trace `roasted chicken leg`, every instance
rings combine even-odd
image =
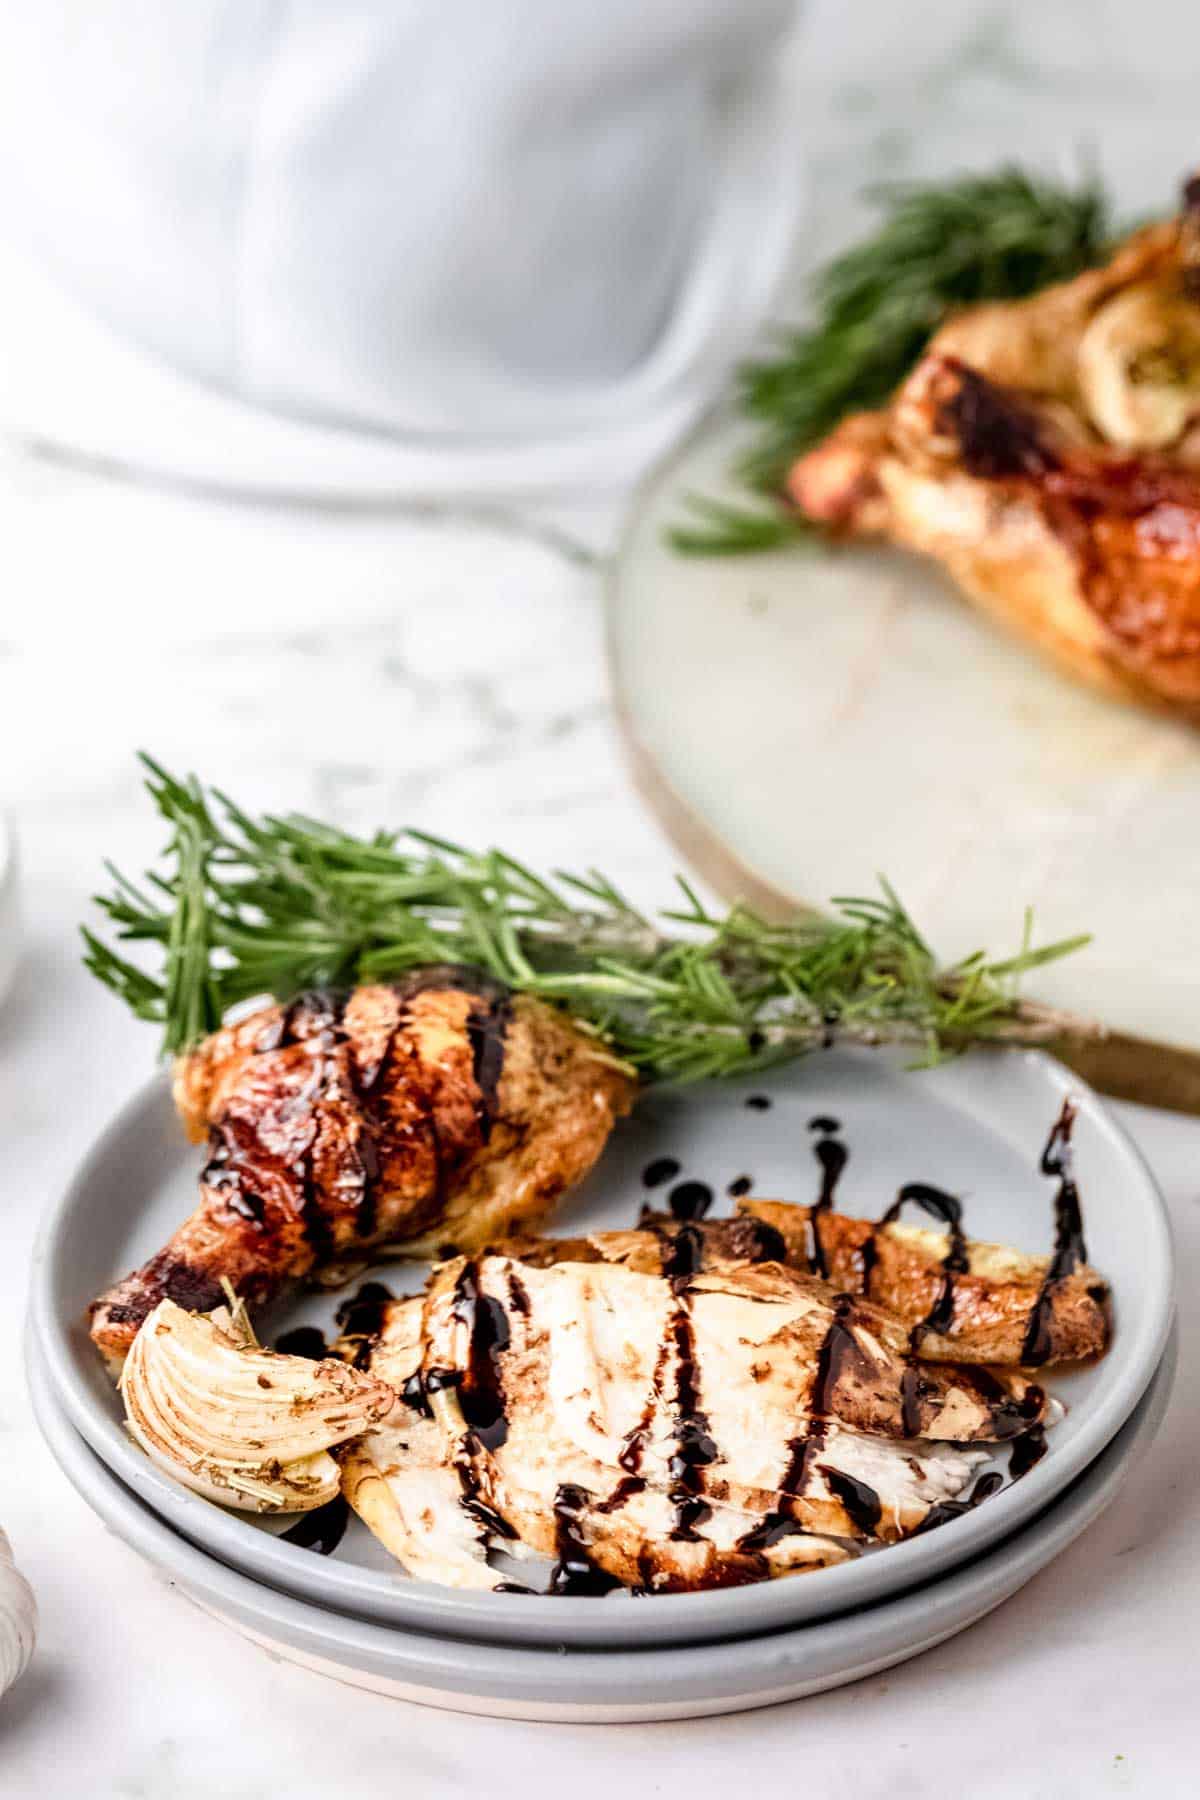
[[[886,410],[850,418],[791,470],[787,488],[803,513],[840,534],[884,537],[940,561],[972,600],[1076,676],[1104,690],[1200,721],[1200,179],[1187,184],[1181,218],[1137,232],[1104,267],[1023,301],[980,306],[948,321]]]
[[[164,1297],[199,1312],[221,1304],[223,1278],[253,1307],[322,1266],[403,1241],[416,1254],[476,1248],[516,1228],[533,1227],[594,1164],[616,1119],[632,1102],[633,1084],[600,1046],[553,1009],[463,969],[428,968],[394,985],[360,987],[347,997],[313,994],[285,1006],[270,1005],[219,1031],[176,1065],[175,1098],[190,1135],[209,1144],[199,1206],[166,1247],[99,1299],[92,1308],[91,1336],[111,1363],[118,1366],[143,1320]]]

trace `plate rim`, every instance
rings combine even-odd
[[[322,1563],[183,1487],[145,1458],[113,1417],[97,1408],[55,1300],[53,1273],[56,1257],[68,1257],[72,1218],[86,1206],[90,1169],[114,1151],[154,1111],[170,1105],[168,1073],[162,1069],[140,1084],[90,1146],[43,1222],[34,1254],[30,1295],[30,1327],[45,1355],[52,1385],[75,1428],[101,1459],[183,1535],[229,1563],[322,1605],[334,1604],[403,1627],[500,1642],[584,1643],[625,1647],[642,1636],[643,1624],[585,1599],[470,1594],[343,1563]],[[1006,1492],[936,1534],[890,1546],[886,1556],[874,1557],[869,1579],[857,1563],[820,1571],[820,1588],[782,1581],[760,1584],[751,1603],[762,1629],[781,1629],[803,1617],[828,1616],[876,1601],[953,1567],[1018,1529],[1070,1483],[1124,1424],[1144,1393],[1162,1357],[1173,1309],[1173,1255],[1168,1215],[1157,1183],[1138,1147],[1087,1085],[1042,1051],[1010,1050],[995,1053],[1032,1060],[1060,1097],[1072,1092],[1100,1130],[1140,1177],[1150,1250],[1156,1249],[1161,1281],[1118,1384],[1119,1404],[1109,1407],[1106,1433],[1069,1446],[1066,1455],[1042,1463],[1023,1478],[1019,1503]],[[743,1634],[747,1589],[655,1596],[657,1629],[663,1641],[714,1641]]]
[[[1166,1415],[1178,1368],[1178,1331],[1174,1324],[1148,1389],[1117,1435],[1054,1502],[1014,1535],[947,1574],[850,1614],[719,1642],[662,1645],[646,1638],[633,1650],[498,1644],[421,1633],[348,1616],[282,1592],[228,1566],[183,1538],[105,1465],[60,1410],[46,1371],[45,1358],[31,1331],[26,1333],[26,1371],[38,1429],[62,1473],[98,1517],[151,1566],[166,1570],[194,1599],[196,1587],[217,1607],[232,1606],[241,1624],[247,1614],[314,1652],[361,1671],[363,1659],[438,1681],[434,1694],[472,1695],[482,1680],[499,1701],[533,1695],[551,1707],[581,1679],[602,1691],[590,1704],[627,1707],[629,1689],[643,1694],[642,1676],[676,1694],[693,1695],[698,1681],[706,1682],[736,1704],[770,1704],[763,1677],[791,1674],[793,1682],[826,1651],[858,1643],[822,1687],[868,1674],[871,1655],[899,1662],[965,1628],[1018,1591],[1087,1529],[1116,1496],[1139,1456],[1153,1445]]]

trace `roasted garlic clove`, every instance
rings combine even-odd
[[[4,1532],[0,1529],[0,1696],[17,1681],[31,1660],[36,1640],[37,1618],[36,1602],[29,1584],[13,1563],[11,1548]]]
[[[388,1384],[340,1362],[283,1355],[259,1347],[240,1307],[195,1315],[164,1299],[145,1320],[127,1356],[120,1382],[129,1432],[150,1457],[188,1487],[222,1504],[248,1511],[306,1512],[332,1499],[339,1490],[339,1470],[328,1448],[353,1438],[385,1416],[396,1399]]]
[[[1078,354],[1078,378],[1083,401],[1095,425],[1110,443],[1127,450],[1161,450],[1176,442],[1200,410],[1200,302],[1175,282],[1140,283],[1123,291],[1099,309],[1082,337]]]

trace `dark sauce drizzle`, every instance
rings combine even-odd
[[[969,1271],[969,1258],[962,1226],[962,1205],[958,1198],[926,1183],[916,1182],[904,1185],[880,1222],[881,1227],[899,1220],[905,1204],[914,1203],[946,1225],[949,1236],[949,1246],[942,1260],[942,1281],[937,1297],[925,1318],[914,1325],[910,1333],[910,1351],[915,1353],[927,1333],[947,1333],[953,1325],[955,1285],[956,1277]],[[872,1255],[869,1265],[873,1269],[875,1259]]]
[[[704,1237],[701,1229],[696,1224],[686,1223],[676,1234],[664,1235],[662,1273],[673,1281],[684,1281],[702,1271],[704,1262]]]
[[[852,1311],[853,1297],[843,1294],[835,1300],[831,1321],[819,1351],[810,1404],[810,1418],[807,1432],[789,1442],[789,1459],[780,1483],[780,1491],[791,1499],[804,1493],[813,1465],[826,1444],[832,1399],[843,1370],[862,1355],[847,1321]],[[882,1509],[878,1494],[865,1483],[824,1464],[819,1465],[832,1491],[842,1503],[852,1522],[870,1535],[878,1523]],[[766,1525],[791,1518],[789,1512],[781,1509],[740,1541],[739,1549],[760,1550],[764,1547],[759,1535]],[[788,1534],[781,1530],[767,1540],[768,1544]]]
[[[284,1332],[275,1342],[274,1349],[280,1353],[302,1357],[313,1360],[320,1360],[328,1356],[329,1352],[324,1333],[316,1326],[299,1326]]]
[[[828,1265],[820,1230],[820,1215],[833,1210],[838,1184],[849,1158],[848,1146],[836,1134],[840,1129],[839,1122],[825,1115],[819,1115],[809,1121],[809,1130],[819,1134],[813,1145],[813,1151],[821,1170],[821,1183],[818,1197],[810,1212],[808,1232],[808,1258],[810,1271],[825,1279],[828,1275]]]
[[[605,1595],[622,1584],[595,1564],[580,1529],[580,1516],[589,1506],[591,1497],[586,1490],[574,1484],[561,1484],[557,1490],[554,1503],[557,1559],[550,1576],[549,1589],[550,1594],[568,1597]]]
[[[1009,1472],[1013,1480],[1021,1479],[1046,1454],[1047,1446],[1044,1428],[1039,1425],[1033,1427],[1017,1438],[1013,1445],[1010,1457]]]
[[[1022,1363],[1035,1365],[1049,1361],[1053,1349],[1050,1326],[1055,1286],[1087,1260],[1079,1193],[1073,1175],[1071,1141],[1076,1110],[1068,1098],[1064,1103],[1047,1141],[1040,1160],[1041,1173],[1059,1178],[1055,1202],[1055,1246],[1053,1256],[1032,1310],[1022,1352]]]
[[[526,1287],[516,1269],[512,1267],[508,1274],[509,1301],[512,1311],[521,1317],[528,1318],[531,1312],[530,1298]]]
[[[696,1364],[694,1336],[686,1292],[680,1295],[671,1326],[671,1339],[675,1352],[675,1390],[673,1398],[673,1425],[676,1447],[667,1467],[672,1483],[668,1494],[676,1508],[676,1523],[670,1535],[676,1540],[696,1541],[696,1527],[711,1515],[711,1507],[701,1498],[702,1470],[718,1459],[718,1450],[710,1432],[709,1421],[700,1404],[699,1372]]]
[[[691,1180],[679,1184],[672,1188],[668,1197],[668,1204],[673,1218],[684,1222],[697,1221],[705,1217],[712,1207],[714,1196],[711,1187],[701,1181]]]
[[[738,1199],[751,1191],[754,1185],[752,1176],[743,1174],[733,1179],[728,1185],[726,1191],[728,1196]]]
[[[384,1283],[372,1280],[362,1284],[355,1294],[342,1301],[336,1309],[334,1318],[344,1336],[372,1337],[378,1334],[383,1325],[387,1307],[394,1299],[392,1292]]]
[[[387,1308],[395,1298],[386,1284],[376,1281],[369,1281],[362,1284],[355,1294],[342,1302],[335,1311],[335,1320],[343,1337],[358,1340],[352,1361],[355,1367],[362,1368],[369,1362],[374,1340],[382,1329]]]
[[[875,1535],[882,1513],[882,1503],[876,1490],[860,1479],[825,1463],[818,1466],[834,1495],[839,1499],[852,1523],[867,1537]]]
[[[466,1023],[468,1038],[472,1049],[474,1078],[479,1094],[477,1113],[481,1138],[485,1144],[489,1141],[493,1122],[498,1112],[498,1089],[503,1067],[506,1035],[511,1015],[511,999],[507,992],[502,991],[488,995],[479,1005],[472,1008]]]
[[[662,1157],[653,1160],[646,1165],[642,1172],[642,1184],[648,1189],[656,1188],[675,1178],[681,1171],[681,1164],[673,1157]]]
[[[502,1377],[498,1359],[511,1343],[507,1315],[500,1301],[479,1291],[477,1264],[467,1261],[458,1274],[451,1311],[456,1322],[468,1329],[468,1349],[465,1369],[459,1387],[459,1399],[464,1417],[479,1445],[491,1452],[503,1446],[508,1436]]]
[[[660,1394],[668,1350],[665,1338],[660,1344],[650,1387],[646,1397],[638,1423],[625,1437],[617,1459],[620,1467],[629,1475],[637,1477],[640,1469],[655,1407],[656,1398]]]
[[[605,1500],[597,1504],[594,1510],[598,1513],[607,1515],[620,1510],[628,1500],[645,1490],[647,1484],[644,1478],[634,1473],[623,1477]]]
[[[344,1497],[338,1495],[325,1504],[300,1516],[294,1524],[281,1534],[282,1540],[323,1556],[331,1555],[339,1545],[346,1529],[349,1513],[348,1505]]]
[[[918,1536],[963,1516],[996,1493],[1003,1483],[1003,1476],[997,1471],[988,1471],[981,1475],[966,1498],[940,1502],[931,1507],[922,1522],[911,1535]]]

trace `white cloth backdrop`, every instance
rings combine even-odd
[[[309,422],[389,434],[404,446],[365,454],[421,488],[533,479],[643,460],[701,404],[763,316],[791,239],[799,184],[797,133],[774,68],[793,0],[176,0],[2,0],[6,52],[0,60],[0,213],[7,231],[9,342],[20,306],[58,346],[0,378],[0,424],[207,480],[240,462],[302,441],[279,427],[255,431],[243,403]],[[203,386],[237,399],[218,406]]]

